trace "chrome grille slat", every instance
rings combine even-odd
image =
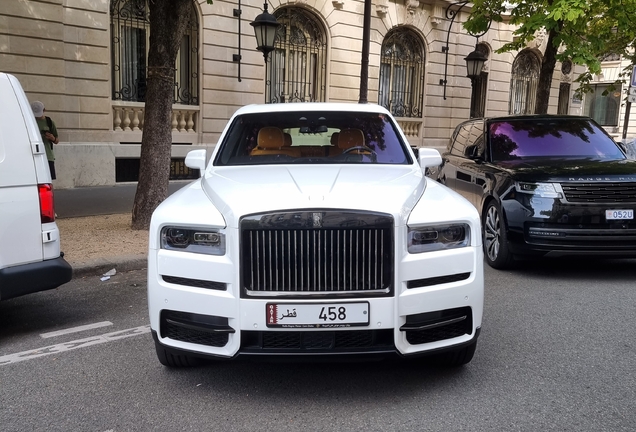
[[[392,290],[393,260],[393,220],[389,215],[370,213],[346,213],[343,218],[338,217],[343,213],[327,211],[315,212],[298,212],[301,222],[288,227],[271,221],[295,222],[293,214],[256,215],[241,223],[242,240],[241,249],[242,284],[246,295],[260,296],[264,295],[339,294],[354,296],[358,293],[387,294]],[[313,227],[308,221],[313,213]]]

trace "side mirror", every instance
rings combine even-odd
[[[193,150],[188,153],[185,159],[185,165],[189,168],[194,169],[198,169],[200,173],[200,176],[202,176],[206,166],[206,149],[200,149],[198,150]]]
[[[433,168],[437,167],[442,164],[442,159],[440,154],[437,149],[429,148],[420,148],[418,152],[418,160],[421,168],[426,172],[426,168]]]
[[[468,158],[473,160],[478,159],[480,158],[479,153],[479,146],[475,145],[469,145],[464,151],[464,156]]]
[[[627,148],[626,144],[620,141],[619,141],[615,143],[621,148],[624,153],[627,153]]]

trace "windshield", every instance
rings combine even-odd
[[[390,118],[380,113],[333,111],[300,111],[250,114],[235,117],[222,143],[214,164],[218,166],[240,165],[287,164],[362,164],[367,163],[390,164],[410,164],[412,161]]]
[[[527,158],[548,157],[582,158],[597,159],[625,159],[625,155],[610,137],[590,119],[574,118],[547,119],[537,118],[498,121],[489,123],[491,155],[494,162],[515,160]]]

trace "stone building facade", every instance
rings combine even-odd
[[[145,72],[150,24],[146,0],[7,0],[0,2],[0,70],[18,76],[30,99],[44,101],[48,114],[57,122],[61,143],[56,147],[57,189],[111,184],[135,180],[143,128]],[[251,21],[264,10],[261,2],[193,0],[188,31],[177,60],[173,112],[173,178],[188,177],[182,160],[190,149],[214,147],[228,119],[240,106],[253,103],[303,101],[357,102],[359,98],[364,0],[271,0],[267,5],[280,23],[277,46],[266,62],[257,50]],[[412,145],[445,148],[454,126],[470,116],[472,99],[474,112],[487,116],[531,112],[534,102],[532,97],[546,38],[539,33],[531,46],[517,53],[496,54],[496,50],[513,37],[511,26],[496,23],[479,39],[467,34],[461,26],[471,11],[468,4],[451,20],[448,12],[458,9],[446,0],[374,0],[372,5],[368,91],[368,102],[382,104],[394,113]],[[591,114],[613,135],[620,139],[624,120],[626,88],[602,97],[602,91],[623,67],[621,59],[609,59],[595,84],[599,91],[580,100],[574,97],[576,70],[569,64],[559,65],[553,79],[549,113]],[[466,76],[465,57],[476,48],[488,57],[484,71],[474,84],[475,95],[471,100],[472,83]],[[636,121],[632,122],[628,136],[636,136]]]

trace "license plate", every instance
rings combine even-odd
[[[365,326],[369,325],[369,302],[360,302],[356,303],[322,303],[318,304],[314,303],[310,304],[266,303],[266,323],[267,327],[289,328],[329,328],[359,326]]]
[[[606,220],[630,220],[634,218],[634,213],[633,209],[628,209],[630,210],[606,210]]]

